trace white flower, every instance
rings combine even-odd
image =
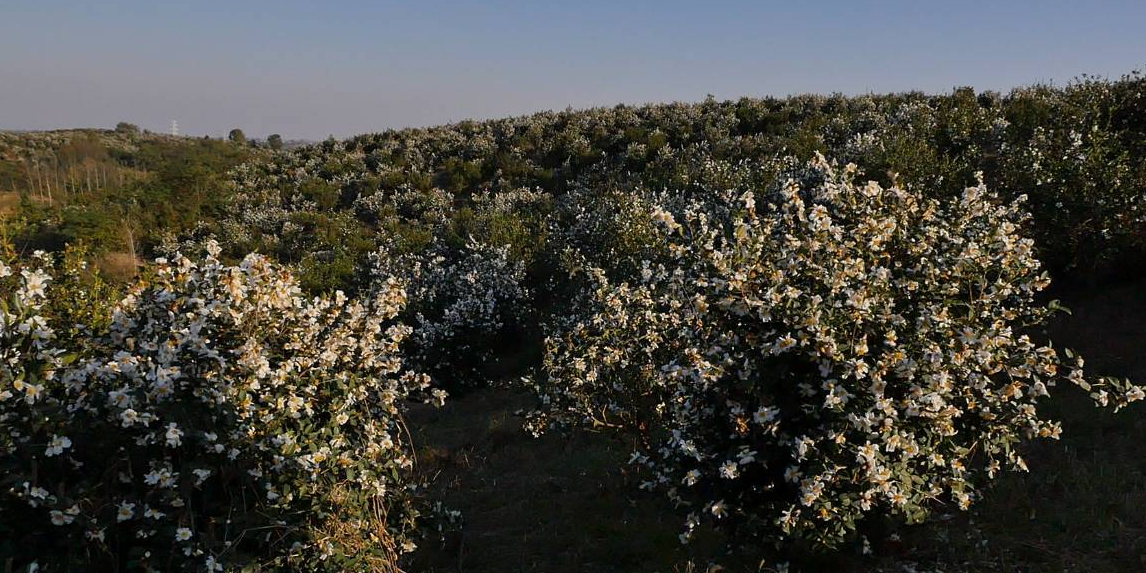
[[[24,280],[24,286],[21,294],[25,299],[41,298],[45,296],[45,288],[51,277],[39,269],[32,271],[25,269],[20,272]]]
[[[123,427],[127,428],[133,426],[139,419],[139,414],[133,409],[129,408],[120,413],[120,417]]]
[[[192,532],[189,528],[181,527],[176,530],[175,535],[175,540],[178,542],[182,542],[190,540],[192,537]]]
[[[178,427],[176,423],[173,422],[168,424],[165,434],[166,444],[169,447],[177,447],[181,445],[181,440],[183,433]]]
[[[682,481],[685,485],[692,486],[696,484],[701,476],[700,471],[693,469],[688,471]]]
[[[212,474],[211,470],[207,469],[195,469],[191,471],[196,475],[196,480],[195,485],[197,486],[202,484]]]
[[[718,518],[724,518],[727,514],[727,507],[722,499],[719,501],[715,502],[711,505],[710,510],[713,515]]]
[[[720,468],[720,475],[726,479],[736,479],[739,475],[739,467],[736,462],[729,460],[724,463]]]
[[[784,478],[786,482],[793,483],[798,483],[802,475],[798,467],[794,466],[790,466],[786,468],[784,474]]]
[[[777,353],[782,353],[796,346],[797,342],[790,334],[786,334],[778,340],[775,347]]]
[[[162,467],[150,471],[144,475],[144,480],[147,485],[158,485],[159,487],[166,488],[175,486],[178,473],[173,473],[169,467]]]
[[[25,395],[25,402],[28,404],[34,404],[42,394],[44,389],[43,385],[37,384],[24,383],[21,385]]]
[[[775,420],[779,417],[779,409],[774,407],[762,407],[753,415],[754,421],[759,424],[763,425],[771,422]]]
[[[122,502],[118,505],[117,512],[117,521],[121,522],[129,520],[133,518],[135,514],[134,510],[135,503]]]
[[[45,454],[46,457],[51,457],[62,454],[64,450],[70,448],[72,444],[71,440],[68,437],[64,436],[53,435],[53,436],[46,449]]]
[[[659,207],[653,209],[652,218],[663,225],[672,232],[682,227],[675,221],[675,219],[671,213]]]
[[[1127,402],[1134,402],[1146,399],[1146,392],[1140,386],[1134,386],[1127,392],[1126,396]]]

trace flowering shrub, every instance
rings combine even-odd
[[[1002,173],[1010,187],[1030,190],[1034,220],[1031,231],[1038,244],[1045,246],[1043,258],[1058,266],[1065,266],[1089,281],[1093,273],[1126,264],[1139,266],[1146,253],[1146,157],[1139,151],[1146,136],[1146,126],[1126,122],[1124,118],[1137,117],[1146,98],[1146,78],[1136,72],[1115,83],[1087,78],[1062,90],[1036,89],[1015,90],[1011,112],[1016,121],[1026,120],[1022,133],[1013,133],[1012,142],[1001,155]]]
[[[21,568],[35,564],[42,570],[94,569],[215,571],[271,566],[302,570],[394,570],[397,556],[414,546],[407,536],[416,513],[405,477],[413,462],[401,421],[403,402],[412,397],[441,401],[445,392],[428,388],[428,377],[405,371],[397,350],[411,329],[393,320],[406,303],[403,288],[396,280],[382,280],[374,293],[352,302],[341,295],[305,300],[292,274],[254,254],[233,268],[220,263],[213,243],[201,264],[182,257],[158,261],[153,278],[134,287],[116,306],[109,323],[84,347],[61,348],[43,312],[53,296],[52,278],[43,268],[0,266],[0,291],[7,302],[0,309],[0,465],[4,469],[0,502],[0,530],[12,544],[0,546],[0,555]]]
[[[522,262],[528,271],[536,271],[545,264],[542,260],[549,254],[549,237],[547,228],[554,208],[554,202],[551,194],[535,189],[512,189],[494,193],[476,193],[471,197],[472,218],[467,210],[455,213],[452,234],[456,237],[451,242],[460,243],[462,238],[467,242],[474,240],[500,247],[506,247],[509,259]]]
[[[1061,379],[1088,390],[1098,404],[1118,407],[1143,398],[1143,390],[1124,381],[1084,379],[1081,359],[1057,351],[1028,334],[1027,327],[1041,323],[1052,310],[1036,304],[1036,296],[1049,282],[1033,254],[1032,241],[1018,235],[1023,219],[1018,203],[1003,204],[981,184],[945,202],[908,189],[853,182],[854,165],[839,170],[819,157],[761,195],[716,191],[680,210],[652,209],[669,256],[643,262],[629,281],[610,278],[602,269],[586,269],[594,284],[586,313],[548,341],[543,376],[537,383],[542,405],[529,422],[536,433],[555,423],[625,425],[642,431],[647,445],[632,458],[651,472],[645,487],[659,489],[689,511],[682,542],[705,520],[761,540],[800,538],[830,546],[847,538],[865,516],[886,513],[919,522],[938,503],[967,508],[977,496],[976,487],[1006,469],[1027,469],[1017,447],[1025,439],[1058,437],[1059,425],[1038,415],[1038,402]]]
[[[523,264],[509,259],[507,247],[495,247],[472,241],[456,252],[440,246],[418,255],[410,255],[393,259],[382,252],[375,256],[376,274],[383,277],[399,275],[407,280],[410,300],[409,312],[412,316],[413,334],[409,340],[409,357],[419,370],[430,374],[437,385],[453,388],[487,383],[488,372],[513,337],[524,329],[529,316],[529,292],[524,283],[525,276]]]
[[[424,222],[435,227],[448,219],[448,215],[453,206],[452,197],[447,193],[437,188],[424,192],[417,191],[404,187],[394,192],[379,191],[367,196],[359,197],[354,204],[356,215],[362,220],[374,223],[385,222],[396,217],[405,220]]]

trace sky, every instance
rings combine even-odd
[[[378,0],[195,0],[0,0],[0,129],[50,129],[72,127],[111,127],[124,120],[155,131],[167,131],[175,119],[184,134],[222,136],[236,126],[253,138],[279,133],[286,139],[321,139],[405,127],[525,114],[542,110],[659,102],[819,93],[946,92],[959,85],[998,90],[1036,83],[1065,84],[1082,74],[1116,77],[1146,66],[1146,1],[798,1],[573,1],[389,2]]]

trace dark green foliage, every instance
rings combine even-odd
[[[68,132],[24,135],[12,145],[10,157],[24,157],[23,162],[5,161],[0,153],[0,191],[13,190],[24,194],[16,213],[30,223],[23,234],[15,239],[22,248],[57,250],[67,243],[85,241],[94,256],[114,251],[135,252],[142,256],[150,254],[167,237],[211,225],[222,213],[229,194],[228,171],[253,157],[253,151],[214,140],[145,136],[121,128],[114,132]],[[34,157],[32,173],[39,175],[29,182],[29,156]]]
[[[118,133],[131,136],[139,135],[140,129],[137,125],[126,122],[119,122],[115,127],[115,131]]]

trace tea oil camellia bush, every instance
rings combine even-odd
[[[53,324],[45,312],[57,295],[48,264],[0,265],[0,354],[0,464],[3,470],[0,511],[0,559],[22,570],[216,571],[265,569],[395,571],[398,556],[414,547],[409,535],[416,513],[408,477],[413,458],[402,422],[403,403],[414,397],[440,402],[445,393],[429,388],[427,376],[406,371],[397,350],[412,329],[394,320],[405,304],[405,289],[396,280],[380,280],[378,288],[351,302],[341,295],[304,299],[291,272],[255,254],[233,267],[217,261],[218,245],[208,244],[209,256],[199,263],[183,257],[157,261],[152,277],[130,289],[85,345],[55,333],[72,325]]]
[[[374,258],[374,274],[382,277],[403,276],[407,282],[414,332],[408,341],[407,356],[417,369],[432,376],[437,386],[454,389],[478,386],[488,382],[490,369],[496,365],[506,341],[524,329],[528,315],[530,291],[525,285],[524,263],[510,259],[507,247],[495,247],[472,240],[460,249],[449,249],[440,245],[421,254],[392,257],[382,250]]]
[[[1020,202],[1004,203],[980,184],[947,201],[914,190],[855,181],[855,165],[839,168],[818,157],[765,190],[716,191],[680,210],[653,209],[669,253],[663,260],[644,261],[639,275],[620,281],[595,268],[584,271],[594,283],[584,314],[548,341],[544,372],[537,384],[544,406],[531,417],[535,432],[560,423],[626,426],[642,432],[646,446],[632,456],[651,476],[645,487],[662,491],[689,514],[680,540],[685,543],[702,523],[712,523],[746,539],[768,542],[798,539],[829,547],[853,537],[865,518],[888,514],[918,523],[938,505],[968,508],[978,496],[976,488],[1005,470],[1027,470],[1018,448],[1026,439],[1059,437],[1061,427],[1039,415],[1038,404],[1059,382],[1081,387],[1100,405],[1118,407],[1145,397],[1141,389],[1121,380],[1084,378],[1081,360],[1036,340],[1027,332],[1052,312],[1035,301],[1049,281],[1033,254],[1032,241],[1018,234],[1023,218]]]

